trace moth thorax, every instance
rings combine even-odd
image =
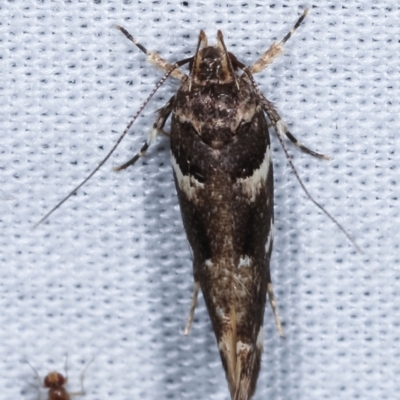
[[[207,47],[200,50],[195,58],[196,66],[193,72],[193,79],[195,83],[218,83],[222,84],[231,82],[235,79],[230,70],[228,56],[220,47]]]
[[[66,383],[66,380],[62,374],[55,372],[51,372],[45,377],[44,382],[44,387],[49,388],[58,388],[62,386]]]

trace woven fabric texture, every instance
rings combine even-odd
[[[311,148],[331,156],[330,162],[314,159],[287,143],[297,169],[311,194],[350,232],[364,252],[359,254],[340,230],[308,200],[295,178],[273,132],[272,136],[275,179],[275,240],[271,268],[276,297],[287,338],[279,338],[269,306],[265,313],[265,347],[255,400],[308,400],[395,399],[400,397],[399,227],[399,157],[400,7],[397,1],[322,1],[307,4],[301,1],[116,1],[57,1],[9,0],[0,4],[0,149],[0,400],[37,398],[35,375],[26,360],[43,376],[53,368],[63,373],[66,353],[68,357],[69,391],[79,391],[79,376],[92,357],[97,356],[85,373],[86,400],[193,399],[228,400],[228,389],[205,304],[201,295],[189,337],[182,335],[189,310],[193,284],[191,258],[180,216],[171,170],[168,137],[160,137],[136,166],[115,174],[111,168],[127,160],[143,145],[158,110],[179,87],[177,80],[169,79],[154,96],[110,160],[82,189],[34,231],[31,227],[75,186],[101,161],[164,73],[146,62],[146,57],[114,27],[124,25],[143,45],[173,62],[193,55],[199,30],[204,28],[212,44],[219,28],[223,32],[228,49],[249,66],[274,42],[284,37],[307,5],[311,12],[286,46],[284,55],[255,78],[262,92],[274,103],[294,135]]]

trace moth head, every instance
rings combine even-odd
[[[191,79],[193,83],[201,84],[202,83],[217,83],[221,84],[234,82],[237,83],[237,76],[235,72],[237,68],[237,61],[235,56],[227,51],[223,39],[222,32],[219,30],[217,34],[217,44],[214,46],[208,46],[208,41],[205,32],[201,29],[199,36],[197,49],[194,57],[189,66]]]

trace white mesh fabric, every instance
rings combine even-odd
[[[204,28],[213,44],[217,30],[222,29],[228,49],[249,66],[273,41],[282,39],[306,6],[302,1],[261,2],[219,1],[146,2],[126,1],[4,1],[0,6],[1,105],[0,222],[0,399],[35,399],[34,374],[24,360],[28,360],[43,377],[51,369],[63,370],[66,352],[69,356],[70,390],[79,389],[79,374],[93,355],[99,355],[85,374],[86,399],[229,399],[228,390],[210,322],[201,295],[190,336],[182,335],[189,309],[192,290],[191,258],[180,218],[169,159],[168,139],[163,136],[135,166],[116,175],[110,168],[127,160],[142,144],[154,120],[155,113],[177,89],[178,83],[171,79],[157,93],[112,158],[93,179],[36,231],[31,226],[87,175],[105,155],[163,73],[146,63],[144,55],[113,26],[123,25],[146,47],[157,50],[172,62],[193,55],[199,30]],[[275,242],[271,266],[275,292],[287,339],[279,339],[269,306],[265,314],[265,351],[255,399],[394,399],[400,396],[399,364],[400,348],[398,297],[400,277],[398,222],[399,83],[400,79],[399,36],[400,8],[397,1],[320,1],[310,5],[309,16],[286,46],[285,53],[272,67],[255,77],[261,89],[288,123],[293,134],[307,145],[332,157],[328,163],[314,159],[288,144],[296,166],[311,193],[341,222],[365,252],[359,255],[341,232],[307,199],[290,170],[277,140],[273,137],[275,178]]]

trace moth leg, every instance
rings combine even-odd
[[[279,115],[275,108],[273,104],[269,101],[259,92],[259,97],[263,109],[266,113],[272,124],[277,134],[282,137],[284,134],[287,138],[304,152],[313,156],[317,158],[328,160],[331,158],[323,154],[315,152],[304,145],[293,136],[288,129],[287,125]]]
[[[250,72],[253,74],[259,73],[267,67],[282,53],[284,45],[290,38],[296,30],[300,25],[308,13],[308,9],[305,9],[303,13],[297,21],[293,27],[286,35],[281,42],[277,43],[276,42],[272,43],[269,49],[261,56],[259,60],[254,63],[250,68]]]
[[[197,305],[197,300],[200,287],[200,285],[198,281],[196,281],[194,285],[192,298],[190,310],[188,319],[185,327],[184,334],[188,336],[190,329],[194,316],[195,309]]]
[[[163,135],[165,136],[170,137],[170,133],[164,130],[160,130],[158,133],[159,135]]]
[[[168,102],[158,111],[158,116],[150,132],[149,136],[147,140],[143,145],[139,152],[134,155],[130,160],[119,166],[114,167],[114,171],[118,172],[136,163],[137,160],[144,155],[151,144],[156,138],[160,134],[167,134],[163,129],[166,122],[173,108],[173,104],[175,96],[172,96]]]
[[[270,281],[267,285],[267,289],[268,297],[274,316],[276,325],[278,332],[281,337],[284,337],[284,332],[282,327],[275,300],[275,295],[274,297],[272,282]]]
[[[169,62],[164,59],[156,52],[150,52],[141,44],[124,28],[118,25],[115,27],[118,29],[132,42],[144,53],[145,53],[147,57],[147,61],[160,68],[167,72],[171,70],[173,67]],[[187,80],[187,76],[177,68],[170,74],[175,78],[179,79],[181,81]]]

